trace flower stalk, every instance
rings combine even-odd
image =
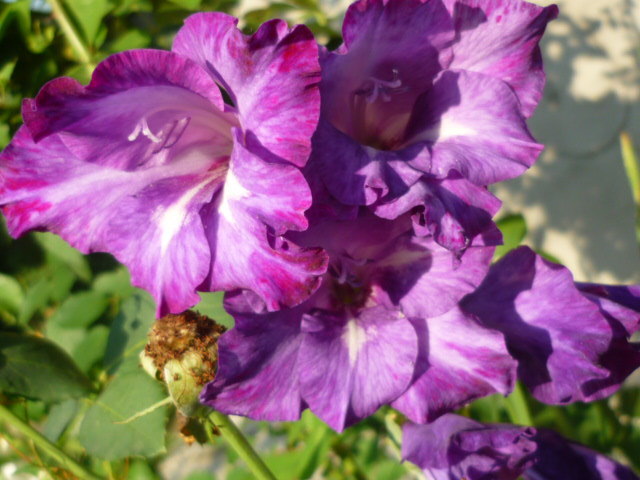
[[[53,12],[54,18],[58,24],[68,42],[82,64],[86,66],[91,71],[94,67],[91,60],[91,55],[89,51],[82,41],[80,37],[71,23],[60,1],[61,0],[48,0]]]
[[[207,417],[208,422],[219,430],[220,433],[239,456],[244,460],[255,477],[259,480],[275,480],[275,477],[260,457],[251,446],[242,433],[229,417],[217,411],[211,411]]]
[[[0,422],[4,423],[10,426],[32,441],[34,445],[58,462],[62,467],[77,477],[88,480],[101,480],[99,477],[90,472],[42,435],[4,406],[0,404]]]

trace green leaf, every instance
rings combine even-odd
[[[147,462],[140,460],[134,460],[129,468],[127,476],[127,480],[159,480],[160,476],[156,475],[151,467]]]
[[[14,3],[8,5],[4,4],[0,16],[0,40],[2,40],[10,24],[16,21],[18,25],[22,37],[25,38],[29,35],[31,28],[30,0],[19,0]]]
[[[125,299],[134,293],[135,289],[131,284],[129,272],[124,266],[119,266],[117,269],[99,274],[94,278],[93,289],[109,295],[115,295]]]
[[[502,218],[496,222],[503,235],[503,245],[497,246],[493,261],[496,261],[504,256],[506,253],[520,245],[527,232],[526,223],[524,217],[520,214],[513,214]]]
[[[168,0],[172,3],[184,9],[189,10],[195,10],[199,8],[201,3],[201,0]]]
[[[86,372],[102,358],[106,349],[109,335],[109,328],[104,325],[96,325],[88,331],[82,340],[74,350],[72,355],[78,366],[82,371]]]
[[[18,314],[24,301],[24,296],[21,285],[12,277],[0,273],[0,309],[5,309],[14,314]]]
[[[139,353],[147,342],[147,334],[155,320],[155,305],[150,295],[145,292],[139,290],[122,303],[121,309],[114,321],[111,328],[104,360],[104,364],[110,373],[114,373],[127,358],[133,358],[136,363]]]
[[[77,24],[79,25],[84,38],[90,45],[93,45],[104,18],[114,7],[112,3],[108,0],[66,0],[65,3]]]
[[[86,291],[69,296],[62,305],[56,311],[50,320],[50,322],[64,328],[76,328],[87,327],[96,321],[106,309],[108,305],[108,299],[102,292]]]
[[[45,339],[27,335],[3,332],[0,338],[0,390],[4,392],[42,400],[46,402],[54,402],[82,396],[90,392],[90,385],[89,381],[66,353],[53,343]]]
[[[130,49],[145,48],[149,46],[151,42],[151,36],[146,32],[137,29],[133,29],[123,33],[111,42],[108,46],[108,51],[115,53]]]
[[[86,282],[90,282],[92,274],[88,263],[84,255],[80,252],[72,247],[65,241],[61,238],[53,234],[49,233],[38,232],[33,235],[46,253],[48,255],[59,260],[69,266],[74,273],[82,280]]]
[[[56,442],[62,434],[76,414],[78,410],[78,404],[77,400],[70,399],[51,407],[45,423],[43,427],[43,435],[52,442]]]
[[[234,324],[233,318],[224,310],[223,303],[224,292],[200,292],[201,301],[193,308],[201,314],[207,316],[212,319],[217,323],[221,324],[228,328],[232,328]]]
[[[42,278],[28,289],[25,295],[21,310],[18,319],[19,323],[24,324],[30,320],[36,312],[46,306],[50,297],[50,285],[46,278]]]
[[[107,460],[115,460],[135,455],[149,457],[165,452],[165,429],[168,407],[161,407],[128,423],[119,424],[143,410],[157,403],[167,395],[160,383],[152,379],[141,370],[116,376],[87,412],[81,425],[78,438],[89,454]]]

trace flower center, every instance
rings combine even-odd
[[[345,129],[341,129],[360,143],[381,150],[393,150],[399,148],[402,143],[405,129],[408,122],[411,111],[406,105],[406,94],[410,89],[402,80],[398,70],[393,68],[387,79],[374,77],[369,78],[350,94],[351,124]]]
[[[364,306],[368,299],[371,293],[371,289],[369,285],[363,283],[358,274],[353,272],[349,265],[344,261],[332,264],[329,268],[331,298],[338,310],[344,308],[351,310],[356,310]],[[350,263],[358,263],[356,262],[347,262]]]

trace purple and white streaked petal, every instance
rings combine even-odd
[[[207,12],[193,15],[187,19],[174,40],[173,51],[193,60],[207,70],[214,80],[225,89],[233,101],[246,135],[253,136],[276,160],[280,158],[300,167],[306,163],[311,147],[311,137],[317,125],[319,114],[319,93],[320,69],[318,61],[318,48],[313,35],[307,27],[299,25],[290,29],[283,20],[272,20],[265,23],[251,36],[244,35],[237,27],[238,19],[221,13]]]
[[[157,301],[159,313],[184,310],[199,301],[194,289],[205,278],[211,258],[198,211],[220,187],[222,179],[206,169],[208,164],[193,159],[197,152],[188,154],[171,165],[150,167],[140,172],[122,171],[82,161],[73,155],[57,135],[53,135],[34,143],[26,127],[22,127],[7,148],[0,154],[2,177],[0,181],[0,202],[10,233],[16,237],[29,230],[44,229],[57,233],[74,246],[85,253],[92,251],[108,251],[130,268],[133,283],[148,290]]]
[[[623,325],[577,289],[569,271],[560,265],[550,263],[538,256],[527,247],[521,247],[509,253],[493,266],[481,286],[461,302],[462,309],[478,318],[482,325],[500,331],[505,335],[509,351],[518,362],[518,375],[538,400],[554,404],[595,400],[613,393],[630,373],[640,365],[640,349],[627,341],[627,332]]]
[[[318,248],[303,249],[281,237],[288,230],[304,230],[308,225],[303,213],[312,204],[309,188],[300,170],[292,165],[265,162],[237,139],[223,189],[216,201],[202,211],[202,217],[211,250],[218,253],[211,267],[211,273],[201,286],[205,290],[221,290],[250,289],[261,297],[268,311],[298,304],[305,300],[316,290],[327,267],[327,255]]]
[[[640,286],[636,285],[628,286],[614,286],[584,283],[576,283],[576,287],[589,299],[599,305],[602,312],[612,317],[623,325],[629,336],[630,336],[640,329]]]
[[[456,34],[456,41],[453,46],[454,57],[449,68],[468,70],[493,76],[507,82],[516,93],[522,106],[523,113],[527,118],[532,114],[542,95],[545,79],[539,43],[548,22],[556,18],[558,14],[558,8],[554,5],[543,7],[520,0],[443,0],[452,16]]]
[[[483,186],[518,176],[533,164],[542,150],[542,145],[536,143],[530,134],[520,110],[519,100],[508,85],[499,79],[475,72],[449,70],[442,73],[436,80],[432,88],[425,92],[414,106],[412,117],[407,127],[407,144],[426,142],[433,145],[430,174],[445,179],[453,168],[475,184]]]
[[[474,319],[466,315],[456,307],[442,316],[426,319],[412,319],[419,337],[419,351],[414,378],[408,390],[392,403],[393,407],[399,410],[412,420],[419,423],[431,422],[443,414],[458,408],[471,401],[484,396],[496,393],[507,394],[512,390],[516,374],[516,363],[507,350],[504,338],[500,333],[480,326]]]
[[[223,334],[218,343],[219,353],[218,371],[215,380],[205,386],[200,397],[202,403],[224,413],[247,416],[255,420],[278,421],[297,421],[305,406],[300,393],[299,379],[300,371],[297,359],[302,337],[300,330],[301,309],[297,308],[264,315],[234,312],[235,324],[234,328]]]
[[[397,311],[385,309],[382,305],[360,311],[357,319],[333,317],[321,312],[314,312],[303,317],[302,329],[305,334],[301,344],[299,357],[300,387],[303,397],[313,412],[335,430],[340,431],[375,412],[378,408],[394,399],[406,389],[412,378],[417,352],[417,337],[411,323]]]

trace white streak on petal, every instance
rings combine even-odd
[[[367,341],[367,334],[363,328],[359,326],[355,319],[350,319],[345,326],[345,331],[342,337],[347,347],[351,368],[355,365],[358,355],[358,354]]]
[[[251,195],[251,192],[242,186],[231,170],[229,170],[225,179],[223,190],[222,197],[218,211],[223,216],[232,224],[236,223],[235,219],[229,203],[230,200],[240,200]]]

